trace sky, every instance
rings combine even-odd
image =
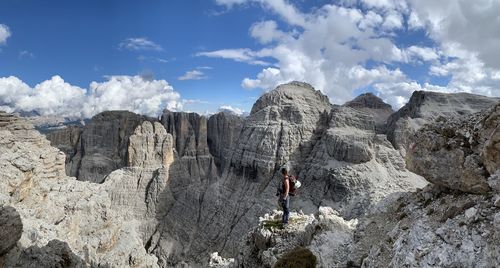
[[[312,0],[201,0],[166,1],[99,0],[71,1],[3,0],[0,4],[0,110],[11,112],[34,111],[42,115],[55,115],[73,118],[88,118],[102,111],[120,109],[157,117],[164,108],[177,111],[192,111],[204,114],[225,110],[239,114],[248,113],[258,97],[280,84],[295,80],[308,82],[328,96],[332,103],[341,104],[364,92],[372,92],[397,109],[404,105],[414,90],[429,90],[448,93],[465,92],[500,97],[500,0],[453,0],[446,1],[424,0],[344,0],[334,1]]]

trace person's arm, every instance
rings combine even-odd
[[[284,198],[288,198],[287,197],[289,193],[289,179],[285,179],[285,185],[284,194]]]

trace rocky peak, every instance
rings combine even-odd
[[[392,111],[392,106],[386,103],[380,98],[376,96],[373,93],[369,92],[365,93],[358,96],[354,99],[350,101],[345,103],[344,106],[350,107],[353,108],[362,108],[381,109],[388,110]]]
[[[320,91],[316,90],[310,85],[306,83],[293,81],[289,83],[280,85],[275,89],[261,96],[252,107],[251,114],[252,115],[267,107],[280,107],[283,109],[287,109],[287,107],[296,107],[292,110],[321,110],[319,111],[328,110],[332,107],[327,96],[322,94]],[[289,114],[289,116],[293,116],[293,114]]]

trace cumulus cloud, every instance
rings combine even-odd
[[[119,44],[119,48],[121,49],[125,49],[133,51],[144,51],[148,50],[157,51],[162,51],[163,49],[162,47],[154,42],[143,37],[139,37],[141,38],[128,38],[124,40]]]
[[[11,36],[11,33],[8,26],[3,24],[0,24],[0,45],[2,45],[6,44],[7,39]]]
[[[248,0],[244,1],[232,1],[231,5],[253,3],[279,16],[285,25],[284,32],[274,20],[262,21],[249,25],[249,34],[261,44],[262,48],[254,50],[240,48],[219,50],[199,53],[198,56],[218,57],[253,64],[259,61],[273,62],[273,66],[266,66],[254,77],[247,77],[242,80],[242,87],[269,90],[281,83],[296,80],[306,81],[327,94],[334,103],[342,103],[353,98],[354,93],[364,88],[372,88],[395,108],[399,108],[409,97],[414,90],[431,90],[443,92],[464,91],[488,95],[500,95],[500,54],[496,51],[500,44],[500,21],[495,19],[500,10],[500,1],[483,1],[479,3],[462,0],[451,3],[428,0],[410,0],[406,1],[392,0],[347,0],[325,5],[304,14],[290,2],[282,0]],[[429,63],[428,76],[435,77],[450,76],[450,81],[446,87],[434,85],[424,81],[415,81],[397,66],[416,63]],[[417,43],[398,43],[396,36],[407,34],[419,30],[429,32],[427,46]]]
[[[59,76],[54,76],[32,88],[16,77],[11,76],[0,78],[0,109],[9,112],[34,111],[42,115],[56,115],[71,118],[88,118],[100,112],[107,110],[127,110],[144,115],[157,116],[165,108],[172,110],[182,110],[182,102],[178,93],[164,80],[151,80],[138,76],[109,76],[105,82],[92,82],[87,90],[67,83]]]
[[[229,105],[224,105],[219,107],[219,112],[224,112],[234,114],[240,116],[242,116],[246,114],[247,113],[243,110],[235,107],[233,107]]]

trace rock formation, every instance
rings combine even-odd
[[[424,187],[427,183],[423,178],[407,170],[404,159],[387,138],[385,130],[395,145],[415,139],[409,137],[417,128],[401,128],[418,121],[418,127],[436,117],[429,110],[439,106],[438,113],[445,116],[471,112],[494,102],[490,99],[471,95],[448,95],[433,93],[415,93],[408,105],[390,117],[386,128],[385,119],[391,111],[390,107],[372,94],[365,94],[342,106],[331,105],[327,97],[305,83],[291,82],[261,96],[246,119],[221,112],[208,118],[192,113],[164,111],[159,120],[124,112],[104,112],[80,129],[65,129],[48,135],[52,142],[67,153],[66,172],[75,175],[79,181],[66,177],[64,170],[65,157],[29,127],[17,134],[14,119],[0,120],[0,145],[5,147],[6,153],[0,153],[0,163],[7,171],[0,182],[6,184],[0,198],[17,208],[27,227],[20,241],[23,250],[31,246],[44,247],[53,239],[67,242],[71,250],[86,263],[112,264],[122,266],[206,266],[211,259],[213,265],[232,265],[230,261],[209,253],[216,251],[225,257],[235,257],[237,263],[274,265],[292,249],[281,245],[276,239],[288,233],[276,230],[270,237],[253,235],[247,242],[261,245],[240,253],[240,239],[254,226],[259,224],[258,217],[277,207],[275,193],[280,178],[279,169],[284,165],[303,182],[298,196],[292,198],[291,207],[316,216],[293,214],[308,220],[307,224],[296,230],[303,236],[290,236],[286,244],[304,247],[315,255],[319,264],[340,266],[368,264],[383,265],[399,259],[390,254],[378,260],[373,242],[383,238],[403,220],[424,218],[422,209],[412,210],[411,197],[428,192],[433,186],[416,194],[404,194]],[[412,147],[416,153],[408,156],[408,163],[416,172],[443,187],[478,193],[490,192],[500,184],[494,171],[498,165],[497,119],[471,119],[475,124],[451,123],[425,128],[417,137],[425,147]],[[448,146],[465,165],[452,178],[437,177],[438,167],[423,170],[434,139],[439,151],[444,143],[455,142]],[[485,220],[490,221],[494,210],[486,208],[492,197],[482,196],[475,208],[486,213]],[[454,195],[445,191],[425,201],[437,207],[441,196]],[[449,127],[460,127],[470,132],[447,136]],[[7,253],[8,260],[19,260],[19,254]],[[451,218],[463,209],[458,200],[459,209],[451,209]],[[428,231],[433,232],[441,225],[431,222]],[[11,142],[22,144],[22,150],[13,149]],[[364,220],[367,214],[372,214],[373,224]],[[408,229],[401,229],[397,237],[403,237]],[[44,239],[30,240],[35,233]],[[472,137],[470,144],[457,144]],[[445,107],[462,103],[463,108]],[[360,220],[360,228],[355,230],[356,219]],[[262,223],[257,231],[264,234]],[[392,217],[384,226],[385,217]],[[401,250],[413,250],[401,245]]]
[[[316,215],[306,215],[292,212],[289,225],[285,227],[281,225],[281,212],[275,211],[271,214],[267,214],[260,218],[258,226],[252,229],[240,245],[240,252],[235,261],[238,267],[274,267],[280,258],[283,258],[287,253],[300,248],[308,250],[314,255],[317,260],[318,267],[346,267],[348,258],[349,246],[353,240],[353,234],[357,224],[357,220],[346,221],[338,215],[336,211],[328,207],[320,207]],[[225,267],[232,267],[230,263]]]
[[[67,171],[67,175],[76,177],[80,180],[102,183],[105,177],[114,170],[126,166],[128,139],[138,125],[144,121],[154,121],[154,119],[132,113],[125,111],[107,111],[94,116],[90,122],[82,128],[76,127],[71,127],[50,132],[47,137],[53,145],[66,153]]]
[[[451,118],[447,119],[441,118],[434,123],[422,127],[415,137],[408,154],[408,168],[421,175],[434,184],[461,191],[475,193],[485,193],[490,191],[492,186],[497,188],[500,184],[498,180],[500,165],[500,101],[496,106],[479,113],[473,114],[464,118]],[[493,174],[496,179],[490,179]]]
[[[2,204],[14,207],[18,211],[23,223],[22,235],[16,246],[0,258],[0,262],[9,267],[21,262],[21,266],[28,265],[31,257],[26,257],[35,255],[41,260],[33,265],[42,265],[51,258],[78,263],[69,252],[73,252],[87,264],[104,265],[153,267],[157,265],[157,258],[146,253],[137,230],[139,226],[137,222],[125,220],[120,211],[112,209],[111,198],[103,185],[78,181],[65,175],[65,155],[57,149],[50,146],[50,143],[29,124],[12,115],[0,112],[0,193],[0,200]],[[66,242],[71,250],[58,242],[48,243],[54,239]],[[51,253],[63,254],[58,257],[42,255]]]
[[[415,91],[406,105],[389,117],[387,121],[387,136],[396,149],[401,149],[404,155],[406,149],[412,142],[411,138],[416,131],[425,124],[430,122],[439,117],[455,117],[478,112],[491,106],[500,100],[500,98],[491,98],[483,96],[466,93],[460,93],[448,94],[425,91]]]
[[[415,267],[437,266],[442,267],[456,266],[463,267],[497,267],[500,263],[500,199],[498,185],[499,162],[495,160],[499,151],[495,149],[498,143],[499,104],[489,109],[472,115],[446,119],[441,118],[429,125],[424,126],[416,135],[417,144],[410,147],[407,157],[410,170],[422,175],[434,184],[418,192],[403,194],[380,205],[377,212],[364,219],[355,234],[355,244],[352,250],[351,262],[355,265],[362,265],[368,267],[384,267],[397,265]],[[479,195],[469,193],[485,193]]]
[[[372,115],[375,122],[375,128],[377,133],[385,133],[386,129],[386,122],[389,116],[394,113],[391,106],[378,97],[371,93],[365,93],[360,95],[351,101],[347,102],[343,106],[349,107],[369,113]]]
[[[6,253],[13,248],[21,237],[23,227],[20,215],[13,207],[0,205],[0,257]]]

